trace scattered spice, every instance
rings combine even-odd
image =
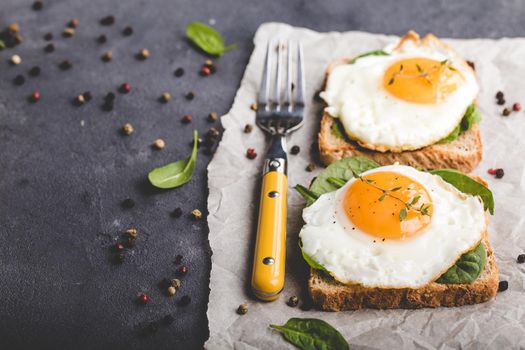
[[[291,296],[288,301],[287,304],[288,306],[292,307],[296,307],[299,303],[299,298],[296,296]]]
[[[496,170],[498,169],[492,168],[491,168],[487,170],[488,174],[492,175],[496,175]]]
[[[163,92],[159,98],[159,101],[163,103],[168,103],[171,99],[172,97],[170,93],[166,92],[164,92],[164,94]]]
[[[519,255],[518,255],[517,259],[517,263],[520,264],[525,263],[525,254],[521,254]]]
[[[300,147],[298,145],[294,145],[291,149],[291,153],[292,155],[296,155],[299,154],[300,150]]]
[[[77,28],[77,27],[79,23],[78,19],[76,18],[72,18],[68,23],[68,27],[73,28]]]
[[[513,111],[518,112],[521,110],[521,104],[516,102],[517,103],[514,103],[512,107]]]
[[[35,91],[31,94],[30,99],[33,103],[39,102],[38,101],[40,100],[41,96],[39,91]]]
[[[129,136],[130,135],[134,132],[134,130],[133,126],[129,123],[125,123],[122,127],[122,131],[125,135]]]
[[[250,105],[250,109],[254,110],[252,111],[257,111],[258,107],[259,106],[255,103],[253,103]]]
[[[101,35],[97,38],[97,42],[101,44],[103,44],[107,42],[107,38],[106,35],[103,34]]]
[[[107,62],[111,61],[113,57],[112,52],[111,50],[107,51],[101,56],[102,61]]]
[[[133,28],[130,26],[128,26],[123,29],[122,34],[125,36],[131,36],[133,33]]]
[[[69,38],[74,36],[75,34],[75,30],[72,28],[68,27],[64,29],[62,33],[63,37]]]
[[[509,116],[511,113],[511,109],[507,108],[504,108],[502,112],[502,115],[505,116]]]
[[[32,6],[32,8],[34,11],[38,11],[42,10],[44,5],[43,2],[44,1],[35,1]]]
[[[214,122],[218,120],[218,114],[215,112],[211,112],[208,116],[208,121],[210,122]]]
[[[176,289],[180,288],[181,284],[181,281],[180,280],[175,278],[170,281],[170,285]]]
[[[84,96],[81,94],[77,96],[76,97],[74,101],[74,104],[78,106],[82,105],[86,102]]]
[[[150,298],[146,293],[141,293],[140,295],[139,293],[138,299],[140,303],[145,304],[149,302]]]
[[[124,246],[120,243],[116,243],[114,247],[114,248],[116,252],[120,252],[124,250]]]
[[[202,214],[200,210],[198,209],[194,209],[191,213],[194,219],[200,219],[202,218]]]
[[[53,34],[50,32],[46,33],[44,36],[44,40],[49,41],[53,39]]]
[[[16,76],[13,80],[13,82],[14,84],[19,86],[24,84],[25,82],[25,77],[22,75],[20,74]]]
[[[153,144],[156,149],[161,150],[165,148],[165,142],[164,140],[159,138],[160,139],[156,139]]]
[[[12,34],[15,34],[19,32],[20,30],[18,23],[12,23],[7,26],[8,31]]]
[[[132,89],[130,84],[128,83],[124,83],[120,85],[119,90],[122,93],[126,93],[126,94],[130,92],[131,90]]]
[[[53,43],[51,43],[47,44],[44,48],[44,51],[48,53],[50,53],[54,51],[55,49],[55,47]]]
[[[64,60],[59,64],[59,68],[63,70],[68,70],[72,68],[72,62],[68,60]]]
[[[82,94],[86,102],[90,101],[92,99],[92,95],[90,91],[84,91],[86,92],[82,92],[84,93]]]
[[[18,55],[16,54],[12,56],[11,55],[10,62],[13,65],[19,65],[22,61],[21,57]]]
[[[502,91],[498,91],[495,96],[497,100],[503,99],[504,97],[504,95]]]
[[[135,228],[130,228],[125,231],[125,233],[126,235],[133,238],[137,238],[138,236],[138,230]]]
[[[248,311],[248,304],[246,303],[242,303],[244,304],[240,304],[237,309],[237,313],[240,315],[245,315]]]
[[[175,218],[178,218],[182,216],[183,212],[181,208],[180,207],[176,207],[178,208],[175,208],[171,215]]]
[[[184,115],[182,119],[182,122],[185,123],[190,123],[192,120],[192,115],[188,114],[189,115]]]
[[[38,66],[33,66],[29,71],[29,75],[34,77],[39,76],[41,72],[41,68]]]
[[[507,101],[503,98],[499,99],[497,101],[498,106],[499,105],[504,105],[506,102]]]
[[[111,15],[108,15],[100,20],[100,24],[105,26],[109,26],[114,24],[115,22],[115,17]]]
[[[246,154],[247,158],[251,159],[255,159],[257,157],[257,153],[256,153],[254,148],[248,148]]]
[[[251,133],[253,129],[253,125],[251,124],[246,124],[244,128],[244,133]]]
[[[186,306],[190,304],[191,300],[191,297],[187,295],[183,296],[178,302],[178,305],[182,306]]]
[[[134,207],[135,206],[135,202],[134,200],[130,198],[127,198],[123,200],[121,204],[122,204],[122,207],[126,209],[130,209]]]
[[[137,58],[141,60],[146,60],[150,55],[150,53],[148,49],[142,48],[142,50],[141,48],[137,54]]]
[[[308,172],[312,172],[316,167],[315,164],[311,163],[309,163],[306,168],[305,170]]]
[[[174,72],[174,74],[176,77],[180,77],[183,76],[185,71],[184,70],[182,67],[177,68]]]
[[[187,100],[193,100],[195,96],[195,93],[191,91],[189,92],[185,95],[185,96]]]
[[[508,281],[500,281],[498,287],[498,292],[502,292],[507,290],[508,288]]]
[[[209,139],[214,139],[218,138],[220,134],[218,130],[217,129],[212,127],[213,128],[208,129],[207,134],[206,132],[206,137]]]
[[[504,176],[504,170],[502,168],[498,168],[497,170],[496,168],[496,175],[495,173],[496,178],[500,179],[501,178]]]
[[[109,101],[113,102],[115,100],[116,96],[113,92],[108,92],[110,93],[107,93],[105,97],[104,96],[104,100],[107,102]]]
[[[176,291],[176,287],[175,289],[173,286],[169,286],[171,287],[168,287],[167,291],[170,296],[171,296],[175,295]]]
[[[209,76],[211,74],[211,70],[210,68],[206,66],[202,66],[200,70],[200,75],[203,76]]]
[[[472,69],[473,70],[475,71],[476,70],[475,63],[472,61],[467,60],[466,62]]]

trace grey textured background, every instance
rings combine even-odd
[[[47,0],[42,12],[31,11],[32,0],[0,0],[0,28],[12,22],[20,23],[25,41],[16,48],[0,52],[0,293],[0,348],[137,349],[200,348],[208,335],[206,316],[210,257],[205,220],[195,221],[189,217],[190,210],[206,208],[206,167],[210,157],[200,152],[195,176],[190,183],[178,189],[161,191],[149,186],[146,175],[151,168],[186,156],[190,151],[191,131],[195,126],[202,134],[212,125],[205,118],[210,111],[225,113],[230,106],[252,48],[252,37],[259,24],[268,21],[280,21],[324,31],[362,30],[390,34],[401,34],[410,29],[450,37],[486,37],[523,36],[525,32],[525,7],[522,1],[342,1],[245,1],[239,0],[211,1],[129,0],[123,1]],[[184,39],[184,26],[193,19],[208,23],[212,18],[228,42],[237,42],[238,48],[217,60],[218,72],[211,77],[203,78],[196,73],[206,57],[192,48]],[[141,230],[137,246],[121,266],[113,264],[109,247],[122,230],[132,225]],[[158,286],[163,277],[173,277],[176,266],[172,262],[176,254],[183,254],[190,271],[176,297],[168,298]],[[113,112],[103,112],[100,108],[102,96],[124,82],[130,82],[135,89],[128,95],[118,95]],[[138,337],[136,328],[143,323],[158,320],[167,314],[174,314],[175,322],[149,337]],[[12,79],[19,73],[25,74],[34,64],[42,67],[41,77],[28,78],[24,86],[13,86]],[[72,16],[80,21],[75,38],[64,39],[59,34]],[[93,92],[94,100],[81,108],[72,106],[70,99],[86,90]],[[56,52],[45,54],[43,34],[53,32]],[[130,138],[119,135],[119,127],[129,120],[137,130]],[[151,58],[143,62],[136,61],[133,54],[142,46],[151,50]],[[145,307],[133,302],[138,292],[148,292],[153,300]],[[164,106],[155,100],[163,91],[171,91],[175,100]],[[99,26],[98,19],[110,14],[117,16],[116,24],[110,27]],[[150,145],[158,137],[164,138],[168,144],[164,151],[154,151]],[[42,100],[36,104],[27,103],[26,97],[35,89],[41,90]],[[24,63],[14,68],[6,61],[13,52],[21,55]],[[60,71],[56,64],[66,58],[75,64],[71,71]],[[114,61],[105,64],[98,58],[107,49],[113,49]],[[185,294],[193,296],[188,307],[177,306],[175,301]],[[138,204],[132,209],[123,209],[120,202],[129,196]],[[180,124],[181,115],[192,113],[195,121],[189,125]],[[134,35],[124,38],[119,32],[127,25],[133,25]],[[169,213],[177,207],[183,208],[185,215],[177,220]],[[176,67],[184,67],[186,74],[177,80],[172,73]],[[104,32],[109,42],[100,46],[94,39]],[[192,89],[198,94],[193,101],[184,100],[184,94]]]

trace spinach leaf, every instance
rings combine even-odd
[[[347,181],[353,177],[353,172],[359,174],[363,172],[380,166],[379,164],[365,157],[348,157],[333,163],[323,170],[315,179],[310,186],[310,190],[319,195],[333,191],[338,188],[328,181],[328,178],[332,177],[341,179]]]
[[[366,52],[357,56],[351,60],[350,64],[354,64],[358,59],[369,56],[386,56],[390,55],[390,54],[382,50],[376,50],[374,51]]]
[[[186,35],[191,41],[205,52],[212,55],[217,55],[219,56],[232,49],[236,47],[236,44],[232,44],[226,47],[225,46],[224,41],[220,33],[211,27],[199,22],[192,22],[186,26]]]
[[[449,143],[455,140],[463,133],[471,129],[473,125],[477,123],[481,120],[481,116],[474,102],[467,109],[461,121],[456,127],[449,135],[438,142],[442,144]]]
[[[344,139],[346,139],[346,135],[343,127],[339,119],[333,118],[333,123],[331,127],[331,130],[332,134],[339,138]]]
[[[312,204],[317,200],[319,196],[305,187],[299,184],[294,187],[294,189],[305,199],[306,203],[306,207]]]
[[[315,260],[307,253],[303,250],[302,242],[299,238],[299,246],[301,250],[302,256],[303,258],[311,268],[323,271],[327,271],[326,268]]]
[[[462,255],[458,261],[442,275],[439,278],[436,282],[443,284],[465,284],[474,282],[481,274],[486,264],[486,252],[482,243],[480,243],[475,249]]]
[[[440,140],[438,143],[443,144],[449,143],[457,139],[460,135],[461,131],[461,126],[460,128],[461,123],[460,122],[448,136]]]
[[[196,164],[197,151],[198,135],[197,130],[194,130],[193,136],[194,138],[193,149],[191,154],[188,158],[179,160],[175,162],[167,164],[167,165],[153,169],[148,175],[149,180],[153,186],[165,189],[178,187],[189,181],[193,175]]]
[[[270,325],[270,327],[281,331],[285,339],[299,348],[305,350],[345,350],[349,349],[349,345],[342,335],[334,328],[326,322],[318,319],[308,318],[291,318],[283,325]]]
[[[0,50],[2,50],[6,47],[4,41],[2,40],[0,40]]]
[[[494,215],[494,200],[492,192],[486,187],[473,179],[467,175],[455,170],[451,169],[439,169],[430,171],[430,173],[439,176],[462,192],[476,196],[479,196],[482,200],[484,204],[484,209],[489,210],[490,214]]]

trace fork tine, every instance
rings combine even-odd
[[[281,109],[281,98],[282,94],[281,87],[281,82],[282,60],[282,43],[279,39],[278,46],[277,62],[276,73],[275,88],[274,101],[276,105],[276,111],[280,111]]]
[[[304,85],[304,73],[305,75],[304,68],[304,62],[303,47],[301,42],[299,42],[298,47],[298,58],[297,81],[297,88],[296,86],[297,93],[296,104],[299,105],[304,105],[305,86]]]
[[[287,47],[287,71],[286,84],[285,91],[284,106],[287,107],[288,111],[291,112],[292,106],[291,100],[292,92],[292,48],[292,44],[290,40],[288,40]]]
[[[266,110],[269,110],[269,103],[268,99],[270,90],[270,76],[271,72],[272,60],[271,50],[273,46],[273,40],[269,40],[268,42],[266,54],[265,63],[263,71],[261,84],[259,92],[258,100],[258,104],[265,107]]]

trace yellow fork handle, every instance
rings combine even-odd
[[[284,286],[285,268],[286,230],[286,200],[287,178],[285,174],[277,171],[270,171],[263,176],[256,241],[251,286],[256,297],[265,301],[271,301],[278,298]]]

